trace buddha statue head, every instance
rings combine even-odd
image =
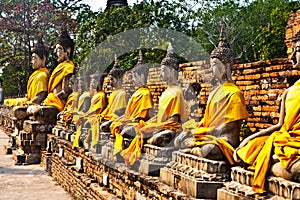
[[[38,42],[33,48],[31,54],[32,52],[32,57],[31,64],[32,62],[32,67],[34,70],[38,69],[42,67],[45,67],[47,58],[48,58],[49,53],[47,49],[43,43],[42,39],[40,38],[39,37]]]
[[[174,52],[174,50],[171,44],[172,43],[170,43],[167,50],[167,53],[164,59],[162,60],[161,65],[161,74],[163,81],[167,82],[169,84],[176,84],[178,81],[179,62],[179,61]]]
[[[77,92],[78,90],[78,80],[76,76],[74,75],[73,74],[70,78],[69,83],[69,87],[73,92]]]
[[[74,49],[74,43],[70,36],[69,35],[65,27],[63,27],[60,32],[60,36],[58,38],[56,42],[56,48],[55,48],[57,56],[57,61],[60,63],[67,60],[72,60]]]
[[[293,52],[291,56],[291,58],[293,65],[294,68],[300,68],[300,31],[298,31],[296,35],[292,38],[293,48]]]
[[[103,89],[103,84],[104,86],[105,77],[109,74],[105,73],[102,73],[98,81],[97,82],[97,86],[96,90],[98,91],[102,91]]]
[[[111,83],[112,87],[117,88],[121,86],[122,84],[123,74],[124,74],[122,70],[120,68],[118,64],[117,55],[115,55],[115,62],[113,67],[110,71],[108,75],[111,81]]]
[[[212,52],[210,58],[210,64],[214,75],[216,79],[220,81],[225,79],[226,80],[231,80],[231,66],[233,65],[234,61],[235,55],[234,51],[230,48],[230,44],[227,41],[225,29],[225,25],[223,22],[222,26],[218,45]]]
[[[90,76],[84,72],[83,71],[82,76],[81,74],[78,78],[78,92],[81,94],[86,91],[90,91],[89,90]]]
[[[147,81],[148,74],[149,72],[149,68],[148,66],[144,64],[143,57],[141,49],[139,52],[139,56],[137,64],[132,69],[132,75],[135,85],[139,87],[146,85]]]
[[[90,77],[90,83],[89,88],[92,93],[98,92],[97,91],[97,83],[98,85],[99,75],[97,74],[91,74]]]

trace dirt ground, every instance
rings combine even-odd
[[[4,155],[4,145],[8,144],[8,136],[0,129],[0,200],[42,200],[40,199],[47,200],[71,200],[72,198],[63,188],[56,184],[57,183],[51,179],[53,178],[46,173],[39,165],[27,165],[15,166],[14,161],[11,155]]]

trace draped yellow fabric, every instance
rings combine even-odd
[[[105,110],[99,115],[100,123],[103,119],[107,120],[111,120],[120,117],[115,114],[118,110],[126,108],[127,101],[126,92],[123,88],[118,88],[111,93],[108,104]]]
[[[58,84],[63,80],[63,78],[70,74],[74,73],[75,67],[72,61],[64,61],[58,65],[53,71],[50,77],[48,85],[48,91],[49,93],[53,92],[53,91]]]
[[[24,98],[13,98],[5,99],[4,101],[4,105],[12,107],[14,106],[18,106],[27,105],[29,102],[26,97],[22,97]]]
[[[198,135],[197,139],[195,139],[195,144],[196,146],[200,146],[204,144],[213,144],[218,145],[221,150],[229,162],[229,163],[233,165],[234,163],[233,155],[234,149],[229,143],[222,139],[211,135]]]
[[[73,108],[74,109],[76,104],[77,104],[78,99],[79,95],[79,93],[77,92],[72,92],[69,96],[65,105],[64,109],[69,109]]]
[[[138,125],[135,126],[136,131],[137,135],[131,143],[129,147],[121,152],[121,156],[123,156],[126,165],[132,165],[140,157],[142,148],[143,140],[143,134],[146,133],[153,132],[161,130],[167,130],[165,129],[171,130],[178,131],[180,127],[180,123],[173,121],[168,121],[168,119],[175,115],[179,115],[181,121],[185,121],[186,117],[185,108],[185,104],[181,87],[177,85],[170,85],[162,94],[159,100],[159,108],[158,112],[157,119],[145,122],[141,120]]]
[[[80,117],[82,117],[86,114],[82,112],[83,107],[82,109],[82,107],[84,103],[87,99],[88,98],[92,97],[91,96],[89,91],[85,91],[79,96],[77,109],[75,109],[76,111],[73,115],[73,120],[72,120],[74,124],[78,124],[77,123]]]
[[[64,109],[64,105],[60,99],[56,94],[52,93],[48,93],[48,95],[46,99],[44,100],[44,104],[48,106],[52,106],[57,108],[60,112],[61,111]]]
[[[278,157],[283,167],[288,170],[295,162],[299,160],[300,156],[299,148],[300,146],[300,103],[299,105],[300,97],[300,82],[299,80],[290,88],[286,97],[285,104],[285,114],[284,123],[279,131],[275,131],[269,136],[264,136],[256,138],[248,142],[246,146],[245,146],[236,152],[242,160],[247,163],[250,164],[253,169],[255,169],[253,183],[252,187],[253,191],[257,193],[261,193],[265,192],[264,183],[265,185],[265,179],[268,172],[270,166],[270,162],[273,151]]]
[[[84,91],[80,96],[78,100],[78,106],[75,113],[74,112],[72,122],[77,125],[75,137],[73,142],[73,146],[75,147],[79,147],[79,139],[81,135],[82,124],[81,123],[77,123],[81,117],[84,117],[86,113],[82,112],[82,107],[84,103],[87,98],[90,98],[90,92],[88,91]]]
[[[91,105],[89,111],[87,113],[87,117],[89,117],[93,114],[98,114],[100,113],[106,108],[107,104],[107,100],[106,95],[104,91],[99,91],[92,97],[91,101]]]
[[[94,117],[89,117],[89,121],[91,125],[91,129],[90,129],[92,136],[92,146],[93,146],[98,143],[99,139],[100,123],[104,120],[102,119],[109,120],[110,120],[118,118],[120,116],[117,116],[115,112],[126,107],[127,99],[125,90],[123,88],[119,88],[112,92],[109,98],[107,107],[106,107],[104,111]]]
[[[27,84],[27,95],[28,101],[32,100],[35,96],[41,92],[46,91],[47,93],[48,89],[48,82],[50,74],[48,70],[45,68],[40,68],[33,72],[33,73],[30,77]]]
[[[44,104],[48,106],[52,106],[56,107],[59,111],[62,111],[64,107],[64,105],[61,101],[57,96],[57,95],[53,93],[53,91],[58,84],[63,80],[63,78],[70,74],[73,74],[75,69],[75,67],[72,61],[65,61],[61,63],[55,68],[50,77],[48,85],[48,95],[46,99],[44,100]]]
[[[207,143],[213,143],[219,146],[222,151],[228,160],[230,164],[234,164],[233,161],[233,147],[228,143],[222,139],[207,135],[207,134],[220,126],[237,120],[246,119],[249,115],[246,109],[244,98],[241,91],[239,89],[232,81],[227,81],[221,85],[213,91],[211,93],[208,98],[207,105],[204,115],[203,119],[198,123],[193,119],[189,121],[182,125],[183,131],[189,131],[193,134],[195,145],[200,146]]]
[[[63,121],[67,124],[71,122],[73,118],[73,112],[75,108],[76,102],[78,101],[79,93],[77,92],[72,92],[69,96],[65,105],[64,110],[65,112],[63,117]]]
[[[106,108],[107,104],[107,99],[105,94],[104,91],[99,91],[98,93],[94,95],[91,101],[91,105],[90,109],[87,114],[86,119],[92,126],[92,129],[94,130],[91,131],[92,135],[92,146],[94,146],[99,140],[99,132],[98,130],[98,134],[92,134],[96,131],[95,129],[99,130],[100,127],[98,121],[97,115],[98,115]]]
[[[124,116],[121,118],[117,119],[111,124],[110,129],[111,133],[115,136],[114,153],[115,154],[119,153],[123,148],[123,138],[121,134],[120,136],[120,126],[125,126],[131,120],[133,120],[137,118],[144,118],[148,116],[148,112],[151,107],[153,106],[151,94],[149,88],[145,87],[141,87],[132,95],[127,105]]]
[[[33,72],[29,78],[27,85],[27,93],[26,97],[21,98],[17,98],[5,99],[4,101],[4,105],[11,106],[18,106],[27,105],[31,104],[30,100],[32,100],[35,96],[41,92],[46,91],[47,93],[48,82],[50,74],[48,70],[45,68],[39,68]]]

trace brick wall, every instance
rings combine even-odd
[[[288,57],[290,57],[292,52],[292,38],[300,29],[300,10],[297,11],[291,15],[288,21],[286,29],[286,38],[285,42],[288,49],[287,50]]]

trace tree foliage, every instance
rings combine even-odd
[[[0,58],[0,65],[4,73],[1,75],[5,77],[4,88],[6,94],[19,95],[26,93],[27,80],[32,72],[30,61],[31,59],[31,49],[36,44],[38,39],[42,38],[45,44],[49,47],[49,51],[53,53],[53,43],[57,37],[57,33],[61,26],[67,26],[71,30],[75,31],[76,25],[71,18],[71,14],[66,9],[62,9],[57,5],[45,0],[19,0],[13,1],[5,0],[0,2],[0,39],[1,43]],[[51,53],[50,54],[49,61],[47,66],[50,71],[55,67],[56,63],[55,59]]]
[[[113,62],[113,54],[118,51],[121,47],[134,46],[133,43],[140,42],[136,49],[130,49],[126,52],[118,54],[120,66],[125,70],[132,68],[137,62],[138,49],[143,48],[145,63],[160,63],[166,52],[162,50],[167,48],[168,42],[178,40],[182,50],[188,54],[194,54],[198,60],[207,58],[212,50],[217,46],[222,22],[226,23],[226,29],[228,40],[236,53],[236,57],[242,62],[248,62],[279,57],[286,57],[286,48],[284,43],[285,35],[285,29],[289,15],[300,8],[300,1],[278,0],[246,0],[242,1],[232,0],[191,0],[187,1],[181,0],[176,1],[166,0],[140,0],[132,6],[111,9],[104,11],[93,12],[88,5],[83,4],[81,0],[18,0],[14,1],[2,0],[0,4],[0,65],[3,70],[5,93],[17,94],[17,90],[25,92],[27,79],[32,72],[30,64],[30,52],[38,37],[42,37],[45,42],[49,47],[51,52],[47,69],[51,70],[57,65],[53,56],[53,42],[57,37],[58,27],[62,25],[68,27],[75,41],[75,50],[74,61],[79,69],[91,69],[91,66],[97,66],[104,69],[109,70]],[[182,63],[188,61],[183,53],[178,53]],[[194,46],[188,41],[189,36],[201,46]],[[130,35],[132,30],[136,30],[137,38]],[[175,39],[174,31],[182,34],[182,38],[179,34]],[[123,33],[128,34],[133,37],[123,37]],[[147,46],[145,42],[153,44]],[[178,50],[178,45],[173,48]],[[168,32],[164,30],[172,30]]]

